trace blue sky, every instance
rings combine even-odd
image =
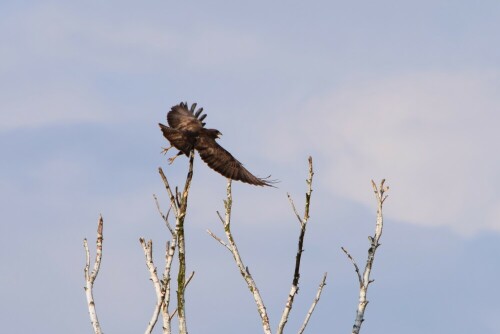
[[[260,288],[275,329],[291,283],[298,227],[285,195],[288,191],[302,208],[308,154],[313,156],[316,170],[310,226],[306,238],[301,287],[288,327],[291,332],[298,330],[324,271],[329,273],[328,284],[309,326],[309,333],[350,332],[357,302],[356,275],[339,247],[346,246],[361,264],[368,246],[366,238],[374,229],[375,204],[369,180],[387,178],[391,191],[385,206],[386,224],[375,266],[363,331],[371,333],[499,333],[497,291],[492,287],[500,272],[500,202],[499,187],[500,61],[500,4],[496,1],[389,1],[237,2],[93,1],[4,1],[0,6],[0,153],[1,259],[0,293],[5,332],[91,333],[83,289],[83,237],[93,240],[99,212],[105,217],[104,263],[94,289],[97,306],[104,332],[134,333],[146,329],[155,301],[138,238],[153,238],[158,267],[167,233],[156,211],[152,195],[157,193],[165,208],[167,200],[156,168],[162,166],[173,184],[182,184],[188,160],[180,158],[170,167],[160,152],[166,144],[158,128],[170,107],[181,101],[197,102],[207,113],[207,125],[224,133],[219,143],[234,154],[252,172],[262,177],[270,174],[281,181],[278,189],[265,189],[234,183],[233,229],[244,258]],[[253,301],[228,252],[206,234],[206,229],[222,234],[215,210],[222,210],[226,181],[196,158],[187,228],[188,268],[197,272],[187,292],[188,329],[193,333],[255,333],[261,330]]]

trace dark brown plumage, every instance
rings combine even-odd
[[[202,160],[211,168],[225,177],[254,185],[263,186],[272,186],[273,181],[260,178],[253,175],[236,159],[216,142],[221,134],[218,130],[205,128],[204,120],[207,114],[202,114],[203,108],[199,108],[195,113],[196,103],[194,103],[189,110],[187,103],[180,103],[179,105],[173,106],[167,115],[168,126],[158,123],[164,136],[172,146],[164,150],[165,152],[172,147],[178,148],[179,152],[177,155],[169,159],[171,164],[177,156],[184,154],[188,156],[193,149],[197,150]]]

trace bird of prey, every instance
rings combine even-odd
[[[178,105],[173,106],[167,115],[168,126],[159,123],[160,128],[164,136],[172,145],[168,148],[164,149],[164,154],[172,147],[176,148],[180,151],[176,155],[168,160],[171,165],[177,156],[184,154],[188,157],[192,150],[197,150],[201,158],[208,166],[225,177],[258,186],[272,186],[273,181],[267,179],[259,178],[250,173],[244,166],[227,151],[215,141],[223,134],[215,129],[206,129],[204,121],[206,114],[202,114],[203,108],[196,109],[196,103],[192,103],[190,110],[187,103],[181,103]]]

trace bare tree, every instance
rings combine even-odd
[[[163,334],[172,334],[172,320],[177,314],[179,334],[187,334],[187,324],[185,310],[185,290],[194,275],[194,271],[186,279],[186,250],[184,232],[184,225],[187,212],[189,192],[193,173],[194,150],[189,157],[189,163],[188,172],[182,193],[177,188],[173,191],[161,167],[159,171],[169,198],[169,209],[165,215],[161,210],[158,200],[154,197],[158,210],[170,234],[171,239],[166,242],[165,255],[165,263],[161,280],[153,260],[153,242],[140,237],[140,242],[145,256],[145,260],[156,296],[156,301],[151,318],[145,330],[146,334],[152,333],[161,313],[163,324]],[[244,263],[231,230],[231,213],[233,200],[231,189],[231,180],[228,179],[226,197],[224,204],[225,213],[224,217],[217,211],[226,237],[226,242],[207,229],[209,234],[230,252],[240,273],[253,297],[261,320],[264,333],[268,334],[272,333],[270,321],[263,299],[249,269]],[[384,179],[378,187],[372,182],[378,205],[376,227],[374,236],[369,236],[370,246],[367,260],[363,274],[353,258],[345,248],[341,248],[353,264],[359,281],[359,302],[352,334],[359,334],[368,302],[366,298],[368,287],[373,281],[370,277],[376,251],[380,245],[379,241],[382,234],[383,224],[382,206],[387,196],[388,187],[384,185]],[[288,321],[296,295],[299,290],[300,270],[306,230],[310,217],[310,209],[313,175],[314,175],[312,158],[309,156],[309,169],[303,215],[299,214],[291,197],[287,194],[292,210],[298,221],[300,228],[292,282],[276,331],[277,334],[282,334]],[[84,270],[86,283],[85,289],[90,317],[94,333],[98,334],[102,333],[98,319],[92,291],[94,282],[98,274],[102,257],[103,233],[103,220],[101,216],[98,223],[96,249],[96,256],[92,271],[90,271],[90,253],[86,238],[84,242],[86,261]],[[300,334],[306,329],[312,314],[320,299],[323,289],[326,284],[327,273],[324,273],[313,301],[298,332]],[[171,310],[172,268],[176,252],[178,262],[176,306]],[[173,227],[169,222],[170,211],[174,213],[175,223]]]

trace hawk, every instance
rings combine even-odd
[[[197,150],[201,158],[208,166],[220,174],[230,179],[244,182],[250,184],[260,186],[272,186],[273,181],[267,179],[259,178],[250,173],[244,166],[227,151],[215,141],[222,135],[221,132],[215,129],[207,129],[203,121],[207,115],[202,113],[203,108],[196,109],[197,104],[194,102],[189,110],[187,103],[181,103],[178,105],[173,106],[167,115],[168,126],[159,123],[160,128],[165,138],[170,142],[171,146],[163,151],[166,153],[170,148],[175,147],[180,151],[176,155],[168,160],[171,165],[177,156],[184,154],[188,157],[192,150]]]

